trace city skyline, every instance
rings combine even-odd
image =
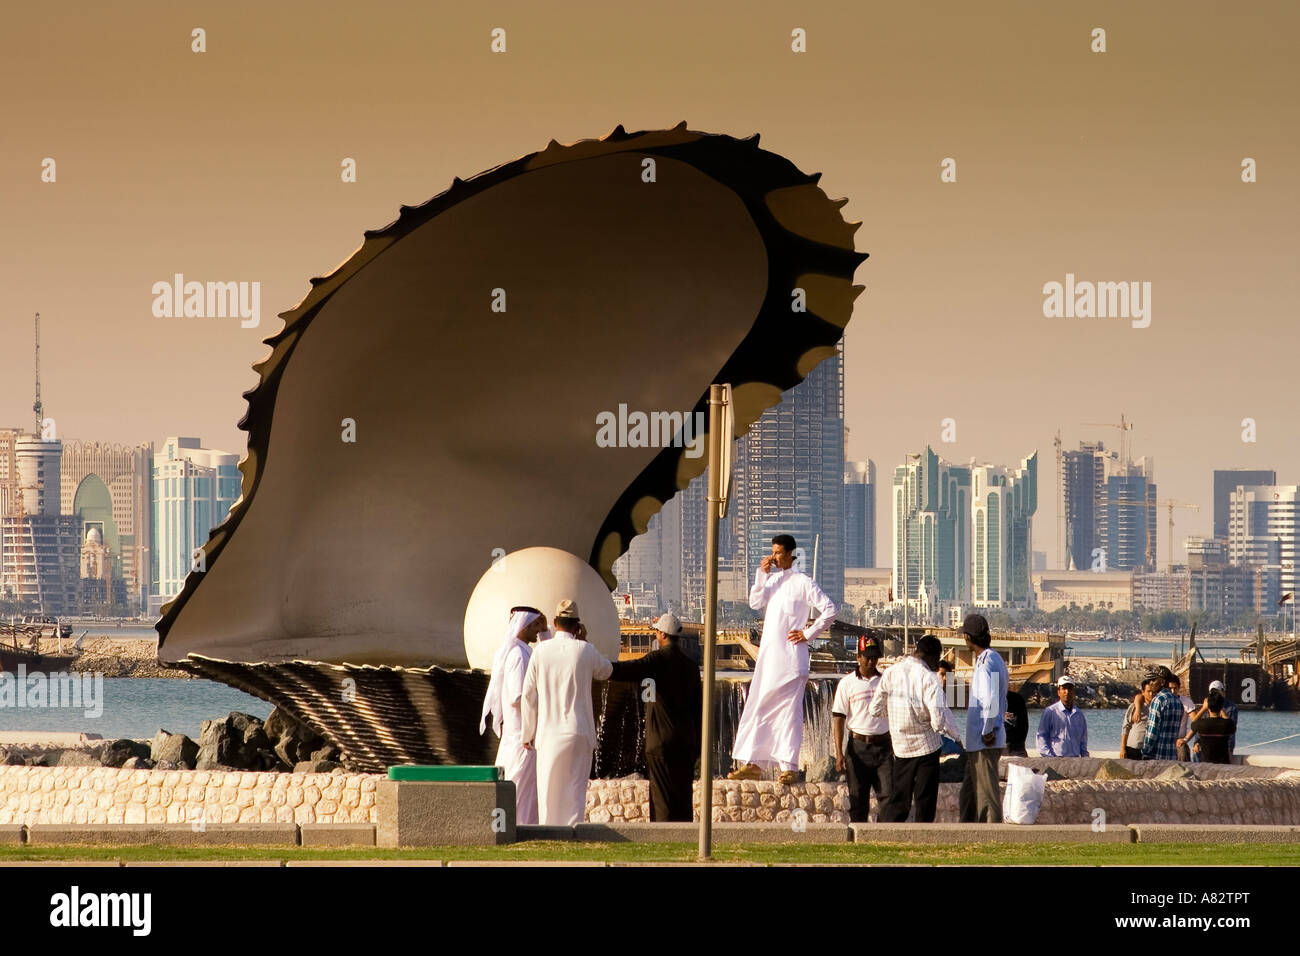
[[[1183,566],[1187,562],[1186,538],[1213,538],[1216,515],[1217,476],[1240,470],[1253,479],[1248,484],[1272,484],[1281,485],[1300,484],[1300,474],[1291,482],[1276,469],[1264,467],[1245,469],[1234,466],[1223,468],[1207,464],[1202,466],[1206,471],[1211,492],[1206,499],[1211,503],[1194,515],[1185,515],[1180,511],[1176,517],[1175,536],[1175,553],[1182,555],[1172,563]],[[1040,500],[1037,516],[1040,520],[1034,523],[1032,550],[1046,554],[1048,570],[1066,570],[1058,562],[1057,552],[1040,547],[1046,536],[1039,530],[1042,524],[1057,521],[1057,477],[1053,472],[1050,487],[1040,479]],[[151,439],[135,440],[109,440],[93,436],[66,436],[59,433],[54,436],[66,445],[76,443],[118,447],[129,449],[152,443],[156,449],[165,446],[167,438],[153,443]],[[888,496],[880,495],[877,477],[875,535],[876,567],[889,567],[889,563],[879,563],[881,545],[880,528],[889,526],[893,519],[893,506]],[[1156,526],[1155,537],[1158,552],[1156,566],[1163,569],[1168,563],[1167,525],[1164,517],[1167,513],[1163,505],[1154,510],[1159,514],[1148,519]],[[243,460],[247,447],[236,449],[212,443],[203,447],[209,452],[234,454],[237,460]],[[985,456],[973,456],[964,460],[949,460],[948,464],[966,466],[989,460]],[[31,434],[30,426],[0,424],[0,430],[15,431]],[[195,434],[198,430],[181,428],[171,430],[166,437]],[[1105,445],[1104,438],[1089,442],[1085,439],[1084,444]],[[870,455],[866,461],[887,460],[882,456]],[[903,452],[899,460],[912,456],[910,452]],[[1264,475],[1273,476],[1273,481],[1262,481]],[[846,466],[853,465],[853,459],[847,458]],[[846,562],[845,568],[857,566]],[[1031,454],[1041,454],[1036,448]],[[688,493],[682,490],[679,497]]]

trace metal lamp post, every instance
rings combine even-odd
[[[708,455],[704,638],[703,643],[703,670],[700,773],[701,789],[698,855],[701,860],[711,860],[714,710],[713,706],[717,612],[718,528],[720,519],[725,516],[730,478],[731,441],[734,435],[734,419],[730,385],[712,384],[709,395]]]

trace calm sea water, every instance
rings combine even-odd
[[[93,733],[108,739],[123,737],[150,738],[160,729],[186,734],[197,740],[202,720],[225,717],[230,711],[239,711],[265,719],[273,707],[264,701],[223,684],[204,680],[104,678],[102,715],[95,717],[87,716],[83,708],[26,708],[0,707],[0,731],[59,731]]]
[[[1239,726],[1237,734],[1237,752],[1243,754],[1270,755],[1300,755],[1300,712],[1256,711],[1241,710],[1239,714]],[[1118,751],[1125,710],[1121,708],[1083,709],[1088,725],[1089,746],[1091,750]],[[1026,749],[1034,751],[1034,738],[1042,710],[1029,710],[1030,732]],[[955,712],[959,728],[965,730],[965,710]]]

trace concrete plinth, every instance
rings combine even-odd
[[[493,845],[513,843],[516,839],[516,809],[514,784],[508,781],[492,782],[435,782],[379,780],[376,790],[376,845],[382,847],[411,847],[437,845]]]
[[[724,823],[713,823],[712,836],[714,845],[755,843],[774,844],[789,843],[812,844],[834,844],[851,842],[851,832],[848,825],[828,823],[807,823],[797,827],[793,823],[783,824]]]
[[[251,867],[262,868],[281,868],[285,865],[283,860],[204,860],[182,861],[128,861],[122,863],[123,867],[134,868],[209,868],[213,867],[230,868],[236,867],[241,868]]]
[[[300,826],[301,846],[368,846],[372,847],[376,845],[376,826],[372,824],[311,824],[305,823]]]
[[[1136,824],[1132,827],[1136,831],[1138,843],[1194,843],[1217,844],[1300,843],[1300,827],[1267,825],[1206,825],[1198,824],[1184,825]]]
[[[362,868],[385,867],[428,867],[440,868],[444,866],[443,861],[437,860],[381,859],[370,859],[368,860],[289,860],[285,862],[285,867],[303,867],[314,868],[329,867]]]
[[[698,823],[636,823],[602,824],[588,823],[578,824],[574,829],[574,839],[581,842],[598,842],[617,843],[626,842],[649,843],[697,843],[699,831]]]

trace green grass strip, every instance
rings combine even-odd
[[[1300,866],[1300,844],[1050,844],[879,844],[727,844],[715,848],[714,860],[721,863],[814,864],[1004,865],[1183,866],[1267,865]],[[511,860],[625,862],[687,862],[696,860],[696,845],[681,843],[580,843],[532,841],[500,847],[437,846],[408,849],[302,847],[56,846],[0,846],[0,861],[83,860],[87,861],[284,860],[376,860],[425,859],[447,861]]]

